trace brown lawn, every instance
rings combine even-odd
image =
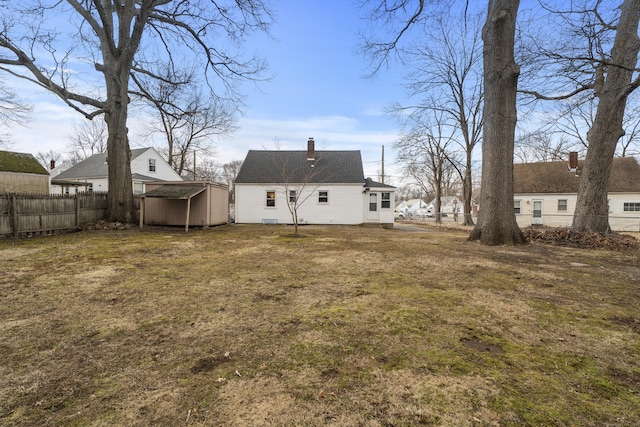
[[[466,241],[466,232],[436,228],[420,232],[354,227],[301,227],[302,237],[292,237],[290,226],[232,226],[185,233],[179,229],[95,231],[0,243],[0,424],[6,426],[42,425],[61,426],[299,426],[398,426],[421,425],[460,426],[640,426],[640,252],[589,250],[535,243],[521,247],[487,247]]]

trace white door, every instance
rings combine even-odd
[[[542,213],[542,209],[543,205],[542,200],[533,200],[532,203],[533,204],[532,211],[532,224],[543,224]]]
[[[367,218],[368,221],[378,221],[379,219],[378,193],[372,192],[368,195]]]

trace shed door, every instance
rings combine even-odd
[[[542,215],[542,200],[533,200],[532,203],[533,204],[532,211],[532,224],[543,224]]]

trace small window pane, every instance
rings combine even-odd
[[[275,192],[273,191],[268,191],[266,194],[266,206],[269,207],[275,207]]]
[[[319,191],[318,196],[318,202],[321,203],[328,203],[328,191]]]
[[[149,172],[155,172],[156,170],[156,160],[154,159],[149,159]]]
[[[567,207],[568,203],[566,199],[559,199],[558,202],[558,211],[567,211]]]
[[[626,202],[623,204],[623,208],[624,212],[640,212],[640,202]]]
[[[519,200],[515,200],[514,203],[514,213],[516,214],[520,214],[521,212],[521,201]]]
[[[388,192],[384,192],[382,193],[381,202],[381,208],[390,208],[391,204],[391,200],[390,195],[392,194]]]
[[[297,200],[297,194],[295,190],[290,190],[289,193],[289,203],[295,203]]]
[[[373,212],[377,211],[377,193],[370,193],[369,198],[369,211]]]

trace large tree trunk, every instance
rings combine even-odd
[[[474,224],[472,217],[472,178],[471,163],[470,159],[471,157],[471,153],[468,149],[467,156],[467,162],[464,176],[463,185],[463,210],[464,214],[463,225],[466,226],[473,226]]]
[[[516,18],[520,0],[489,0],[487,20],[483,29],[484,87],[485,87],[483,140],[482,149],[483,150],[480,211],[477,223],[469,236],[469,240],[479,240],[484,244],[494,245],[503,244],[515,245],[527,242],[516,222],[513,203],[513,162],[516,116],[516,94],[519,69],[514,60],[514,42]]]
[[[581,173],[577,202],[572,227],[573,231],[591,231],[605,233],[610,232],[608,213],[608,186],[611,169],[618,139],[625,134],[622,125],[627,98],[632,89],[631,83],[640,48],[640,41],[637,34],[640,15],[640,0],[625,0],[622,5],[620,20],[617,26],[615,39],[611,54],[612,65],[607,66],[606,79],[601,92],[595,92],[599,99],[595,118],[587,137],[589,143],[584,167]]]
[[[108,197],[107,220],[116,221],[127,223],[136,223],[136,213],[134,204],[132,176],[130,167],[131,155],[128,139],[127,119],[128,115],[128,95],[129,67],[123,66],[112,58],[110,61],[106,61],[105,68],[109,70],[106,81],[108,106],[105,118],[108,128],[107,156],[108,164]]]

